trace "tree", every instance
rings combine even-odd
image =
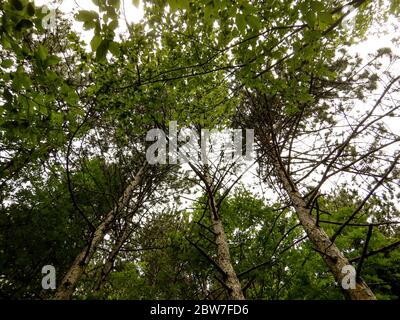
[[[387,125],[398,116],[398,75],[394,73],[397,57],[387,48],[380,49],[366,61],[348,52],[351,46],[367,36],[370,26],[399,14],[398,6],[382,1],[285,1],[281,2],[144,0],[144,19],[136,24],[118,25],[125,12],[121,1],[93,1],[98,11],[79,10],[74,19],[94,33],[88,50],[60,11],[53,32],[41,25],[45,14],[29,0],[10,0],[1,3],[0,42],[0,171],[1,213],[4,262],[1,266],[0,287],[4,296],[46,298],[52,295],[41,290],[38,283],[40,266],[56,256],[57,290],[53,298],[62,299],[93,297],[217,298],[301,298],[301,293],[312,299],[329,287],[327,298],[339,298],[337,287],[343,280],[342,268],[357,262],[357,288],[342,291],[350,299],[375,299],[370,283],[378,297],[395,297],[397,271],[394,251],[398,246],[396,223],[399,214],[392,204],[398,185],[398,134]],[[195,129],[254,128],[257,147],[256,169],[264,197],[272,197],[268,203],[245,190],[235,194],[236,183],[245,182],[237,164],[221,165],[222,154],[207,165],[189,161],[190,173],[185,175],[185,164],[147,164],[146,153],[150,144],[146,137],[150,129],[166,130],[172,121],[178,121],[180,131],[185,127]],[[183,191],[197,192],[199,186],[203,190],[191,200],[195,205],[184,203]],[[299,287],[311,282],[319,289],[314,292]],[[390,266],[390,278],[378,272],[385,265]],[[351,28],[344,23],[353,12],[355,25]],[[144,295],[137,290],[143,284],[148,292]],[[348,197],[350,183],[357,193]],[[382,259],[382,253],[394,256],[393,260]],[[33,257],[44,251],[45,255],[35,262]],[[127,28],[118,38],[118,26]],[[134,282],[129,286],[122,284],[125,278]],[[388,208],[389,216],[380,211],[382,207]],[[44,226],[54,226],[55,234]],[[49,249],[50,241],[58,247]]]

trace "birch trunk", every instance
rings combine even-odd
[[[54,300],[66,300],[70,299],[76,287],[93,255],[104,238],[111,224],[120,210],[127,205],[131,197],[133,191],[140,182],[141,182],[145,167],[144,165],[137,173],[132,181],[124,191],[123,195],[119,199],[116,205],[112,210],[108,212],[103,221],[96,229],[90,243],[78,254],[73,263],[64,277],[54,296]]]
[[[295,209],[299,220],[307,234],[310,240],[318,251],[334,276],[340,287],[343,279],[346,275],[346,273],[342,273],[342,268],[347,265],[352,265],[335,244],[330,241],[329,237],[323,229],[317,226],[316,219],[312,217],[305,201],[295,185],[279,161],[275,160],[274,163],[278,176]],[[376,297],[366,283],[360,278],[356,281],[356,288],[354,289],[343,290],[346,297],[352,300],[375,300]]]
[[[228,294],[229,299],[234,300],[245,300],[239,279],[232,265],[228,242],[224,230],[222,222],[219,216],[218,209],[217,209],[214,196],[212,192],[209,192],[209,205],[211,214],[212,228],[215,235],[215,242],[217,246],[217,263],[221,269],[224,273],[224,283],[227,288]],[[212,181],[208,174],[206,174],[206,180],[208,185],[208,189],[211,190]]]

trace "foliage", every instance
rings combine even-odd
[[[398,116],[398,77],[395,66],[399,58],[388,48],[380,49],[366,61],[351,53],[354,45],[367,38],[371,27],[399,17],[399,1],[303,1],[149,0],[143,1],[144,17],[139,23],[123,25],[124,6],[121,0],[93,0],[96,11],[78,10],[73,17],[92,38],[86,45],[62,12],[56,10],[56,23],[52,31],[42,24],[47,14],[29,0],[0,1],[0,295],[5,298],[42,299],[51,298],[53,293],[40,288],[41,268],[48,263],[56,267],[58,285],[79,254],[92,244],[96,231],[101,231],[102,241],[85,265],[74,294],[76,299],[223,299],[229,297],[215,261],[218,252],[212,227],[210,195],[216,199],[234,270],[247,299],[343,299],[340,287],[301,223],[289,193],[298,189],[312,217],[351,262],[379,299],[399,299],[400,291],[398,208],[395,202],[399,176],[397,152],[398,135],[385,126]],[[255,129],[257,146],[256,177],[250,181],[262,191],[262,198],[243,186],[228,188],[226,178],[236,174],[240,165],[235,163],[226,172],[214,163],[222,177],[212,192],[197,182],[184,165],[156,165],[145,168],[143,177],[134,190],[128,189],[145,162],[148,130],[156,128],[167,130],[170,121],[177,121],[180,129],[188,127],[196,130],[233,127]],[[278,171],[283,168],[295,185],[290,191],[280,179]],[[112,265],[100,286],[96,287],[107,262]],[[344,24],[353,12],[354,28]],[[356,113],[360,103],[365,119]],[[322,189],[327,180],[333,187]],[[123,208],[118,205],[128,196]]]

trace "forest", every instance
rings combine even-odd
[[[0,0],[0,299],[35,300],[400,300],[400,0],[48,0]],[[388,36],[389,44],[379,45]]]

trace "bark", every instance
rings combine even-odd
[[[210,177],[206,173],[206,180],[208,192],[210,212],[211,212],[212,229],[215,235],[215,241],[217,248],[217,263],[223,273],[223,280],[224,284],[227,289],[229,299],[234,300],[243,300],[245,299],[242,291],[241,284],[232,264],[230,255],[228,242],[224,230],[223,224],[220,218],[215,199],[213,192],[211,192],[211,188],[212,182]]]
[[[224,282],[228,290],[229,299],[236,300],[243,300],[244,296],[242,291],[240,282],[234,269],[232,265],[231,260],[228,243],[226,237],[221,220],[219,219],[213,219],[213,230],[216,235],[215,237],[215,241],[217,245],[217,262],[220,267],[224,273]]]
[[[317,225],[317,221],[310,213],[310,211],[304,199],[293,182],[281,163],[275,159],[274,164],[278,177],[290,199],[297,214],[299,220],[315,248],[320,254],[340,286],[342,285],[342,280],[346,274],[342,273],[342,268],[347,265],[352,265],[349,261],[334,243],[332,243],[325,231]],[[352,300],[375,300],[376,297],[366,283],[359,277],[356,282],[356,288],[354,289],[343,290],[346,297]]]
[[[107,213],[104,219],[96,229],[89,244],[83,248],[81,252],[77,256],[61,282],[54,296],[54,299],[59,300],[65,300],[70,299],[89,262],[108,231],[110,226],[122,208],[123,208],[129,203],[133,190],[140,184],[146,166],[143,166],[137,173],[132,181],[124,191],[123,195],[119,199],[117,203],[113,209]]]

